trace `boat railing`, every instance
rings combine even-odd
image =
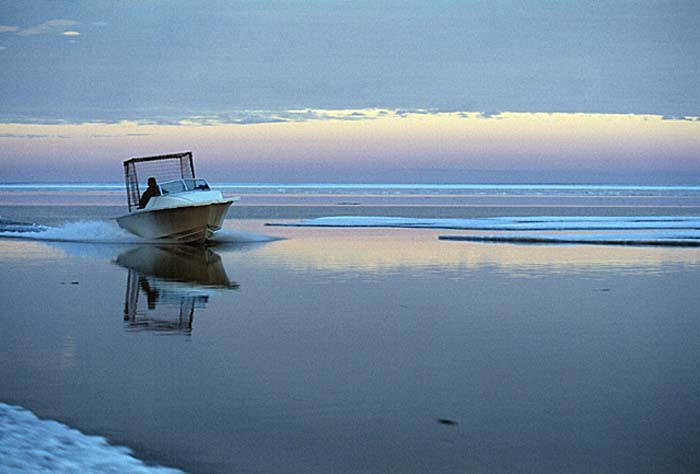
[[[149,177],[153,177],[159,182],[167,182],[171,180],[182,179],[195,179],[195,174],[191,151],[171,154],[145,157],[132,158],[124,162],[124,168],[127,198],[129,208],[129,212],[139,207],[141,192],[140,187],[142,188],[144,184],[144,180]]]

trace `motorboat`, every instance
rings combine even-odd
[[[182,243],[205,243],[216,231],[220,229],[229,207],[240,198],[224,198],[220,191],[212,190],[206,180],[195,177],[194,165],[191,151],[164,155],[132,158],[124,162],[124,167],[129,213],[117,218],[117,222],[120,227],[144,239]],[[148,180],[148,187],[141,181],[145,176]],[[139,188],[145,188],[143,195]]]

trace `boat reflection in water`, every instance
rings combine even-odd
[[[144,330],[178,334],[191,334],[195,310],[205,307],[211,295],[222,290],[238,288],[238,284],[229,279],[222,264],[220,256],[207,248],[184,246],[141,246],[125,251],[118,256],[115,263],[129,270],[128,275],[124,309],[124,320],[129,330]]]

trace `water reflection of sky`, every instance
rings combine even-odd
[[[0,241],[2,308],[0,315],[0,397],[87,432],[105,435],[116,444],[141,447],[155,459],[195,472],[203,466],[210,472],[350,472],[561,472],[570,466],[586,472],[642,472],[651,460],[673,472],[694,472],[679,465],[677,459],[699,460],[696,446],[676,442],[692,439],[698,417],[697,285],[699,256],[697,250],[571,246],[486,245],[439,242],[436,231],[406,229],[268,229],[259,222],[234,222],[252,232],[284,235],[288,239],[262,244],[205,249],[114,246]],[[151,302],[158,312],[149,314],[148,295],[140,294],[134,322],[148,329],[135,331],[124,317],[130,291],[147,291],[159,290]],[[184,337],[160,337],[162,328]]]
[[[221,256],[225,264],[241,258],[250,258],[267,267],[282,265],[292,270],[303,271],[321,270],[331,272],[374,273],[389,273],[403,271],[418,271],[446,272],[482,268],[489,268],[519,276],[534,276],[545,273],[574,273],[619,271],[626,273],[662,273],[671,266],[694,266],[700,264],[700,250],[693,248],[675,248],[632,246],[498,244],[438,241],[438,235],[459,234],[461,231],[413,229],[345,229],[323,228],[285,228],[264,226],[265,220],[233,220],[226,222],[226,227],[279,237],[283,240],[262,244],[225,245],[212,247],[211,251]],[[0,258],[9,261],[30,263],[74,257],[95,258],[103,260],[113,259],[131,248],[125,245],[27,241],[16,239],[3,239],[0,244]],[[185,270],[190,273],[200,268],[196,266]]]
[[[256,249],[255,258],[260,262],[269,265],[281,264],[297,270],[318,270],[360,273],[371,273],[430,270],[436,272],[488,268],[519,276],[553,273],[617,272],[630,273],[650,273],[663,272],[668,266],[700,265],[700,251],[696,249],[576,245],[520,245],[438,241],[436,236],[453,232],[442,230],[403,229],[361,229],[293,228],[261,227],[258,222],[240,222],[255,231],[288,237]]]
[[[65,258],[65,254],[61,249],[44,242],[33,242],[21,240],[3,239],[0,242],[0,261],[9,261],[30,263],[34,261],[45,261],[51,259],[61,259]]]

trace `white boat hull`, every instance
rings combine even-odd
[[[234,201],[229,199],[215,202],[187,205],[174,207],[152,208],[141,209],[115,219],[120,227],[138,236],[148,240],[161,240],[182,243],[202,243],[211,237],[213,233],[221,229],[222,223],[229,208]]]

